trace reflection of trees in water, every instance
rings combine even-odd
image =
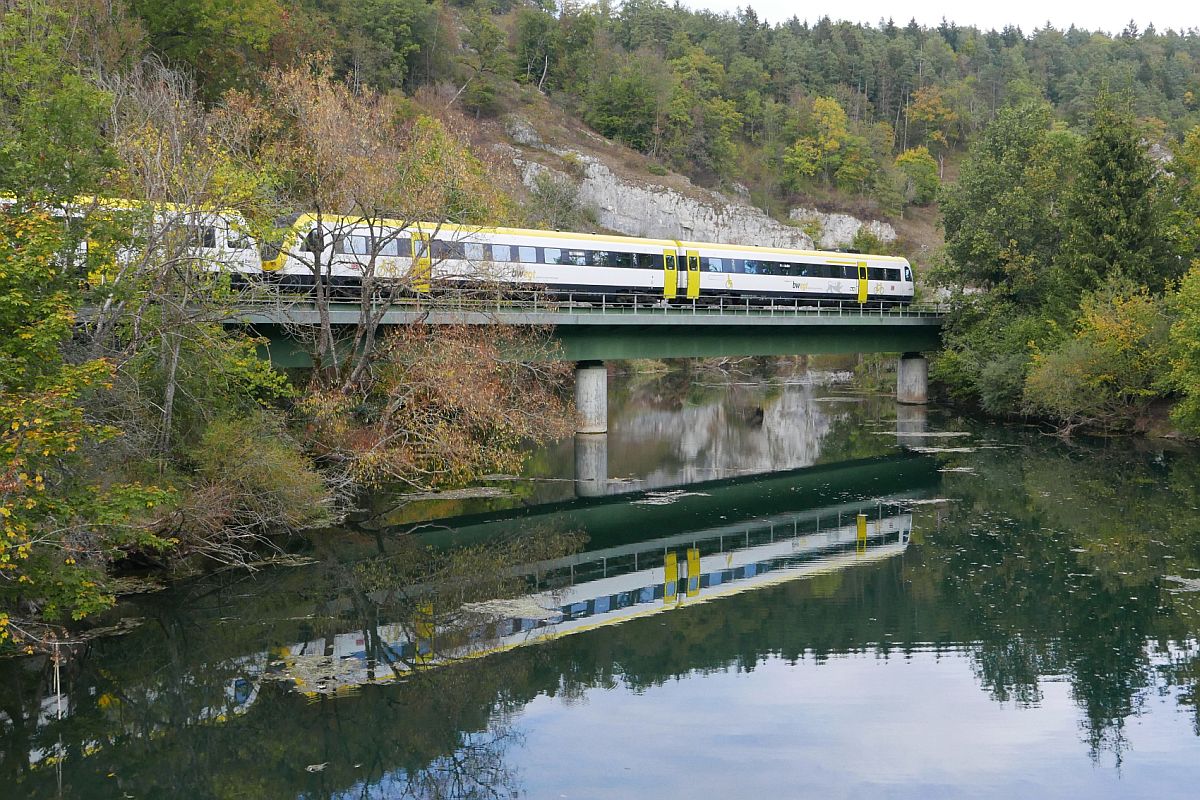
[[[1186,500],[1198,490],[1195,455],[1165,454],[1153,459],[1110,451],[1068,451],[1040,441],[1037,447],[983,451],[968,456],[979,476],[948,475],[946,494],[960,498],[926,552],[927,569],[913,577],[935,583],[941,604],[961,613],[960,637],[977,642],[974,653],[982,683],[998,700],[1036,703],[1042,676],[1066,675],[1083,716],[1083,734],[1094,756],[1110,751],[1119,764],[1126,746],[1125,723],[1154,691],[1176,691],[1183,703],[1194,704],[1196,669],[1180,652],[1193,648],[1199,630],[1187,596],[1172,594],[1164,576],[1200,566],[1193,534],[1200,526],[1200,512]]]
[[[261,678],[279,665],[279,648],[310,637],[331,637],[352,628],[361,631],[378,656],[387,652],[379,634],[380,620],[414,619],[413,608],[432,609],[413,626],[433,624],[451,642],[458,628],[486,624],[487,611],[462,609],[478,600],[510,597],[527,591],[525,579],[513,573],[513,566],[564,555],[579,547],[578,536],[531,530],[521,537],[449,552],[430,551],[409,540],[393,540],[384,556],[350,564],[326,563],[314,569],[275,572],[247,596],[248,581],[190,592],[181,604],[146,603],[158,615],[128,637],[100,642],[71,665],[65,684],[69,713],[62,722],[37,719],[50,690],[46,672],[23,669],[32,662],[0,662],[2,707],[16,723],[4,726],[0,780],[26,796],[55,796],[57,779],[41,754],[62,742],[62,782],[68,797],[119,797],[126,787],[139,796],[339,796],[350,788],[355,797],[509,797],[520,788],[506,755],[519,740],[508,719],[528,698],[512,699],[508,686],[524,684],[527,662],[487,660],[425,668],[417,662],[406,666],[399,686],[371,687],[350,696],[309,698]],[[311,615],[313,599],[328,613]],[[380,660],[380,670],[403,666]],[[296,628],[296,616],[311,616]]]

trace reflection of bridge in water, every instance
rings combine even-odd
[[[922,497],[937,473],[929,460],[916,455],[858,461],[773,475],[694,484],[672,492],[652,492],[565,503],[519,513],[480,515],[448,530],[422,535],[430,545],[445,547],[513,533],[540,525],[557,531],[582,530],[590,537],[585,552],[512,568],[510,574],[527,580],[528,591],[518,596],[467,603],[454,610],[452,626],[439,624],[445,610],[419,603],[407,619],[292,645],[274,670],[308,693],[335,693],[361,684],[393,680],[420,669],[487,655],[759,589],[884,560],[904,553],[912,532],[911,501]],[[425,587],[410,587],[411,595],[421,597]]]

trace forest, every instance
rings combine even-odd
[[[302,380],[258,358],[259,339],[220,324],[245,291],[200,262],[185,229],[147,238],[145,213],[93,203],[68,218],[53,211],[82,198],[116,197],[176,206],[236,209],[265,237],[283,215],[301,210],[461,222],[535,224],[538,201],[478,137],[482,121],[548,105],[649,158],[651,174],[681,173],[703,187],[745,187],[751,202],[770,210],[802,201],[899,218],[919,207],[941,215],[946,245],[919,264],[926,297],[950,304],[945,348],[932,365],[944,397],[992,415],[1040,419],[1056,430],[1118,432],[1168,425],[1200,431],[1200,40],[1195,31],[978,30],[971,27],[760,20],[750,8],[727,16],[649,0],[560,4],[407,0],[4,0],[0,26],[0,303],[0,648],[42,648],[68,622],[109,607],[122,586],[113,565],[185,569],[253,563],[267,533],[329,521],[362,488],[389,482],[420,488],[454,485],[520,464],[521,445],[567,429],[561,370],[500,359],[503,348],[545,345],[453,331],[435,337],[419,326],[378,341],[367,305],[351,338],[354,358],[339,361],[328,323],[309,331],[316,368]]]

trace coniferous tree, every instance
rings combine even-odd
[[[1091,128],[1080,154],[1075,182],[1068,199],[1065,242],[1055,264],[1065,297],[1075,297],[1113,278],[1122,277],[1157,291],[1180,272],[1168,250],[1160,201],[1160,180],[1128,103],[1103,91],[1097,98]]]

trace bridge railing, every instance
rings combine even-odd
[[[576,293],[548,293],[532,292],[509,296],[484,296],[467,292],[420,297],[404,297],[376,301],[398,311],[426,311],[474,313],[568,314],[774,317],[779,316],[921,318],[939,318],[947,312],[945,305],[925,304],[888,305],[873,301],[862,305],[833,300],[745,296],[665,300],[661,295],[641,294],[612,296]],[[303,295],[247,297],[243,304],[250,307],[302,308],[312,307],[313,302]],[[333,301],[332,305],[340,308],[360,307],[361,298],[348,298]]]

